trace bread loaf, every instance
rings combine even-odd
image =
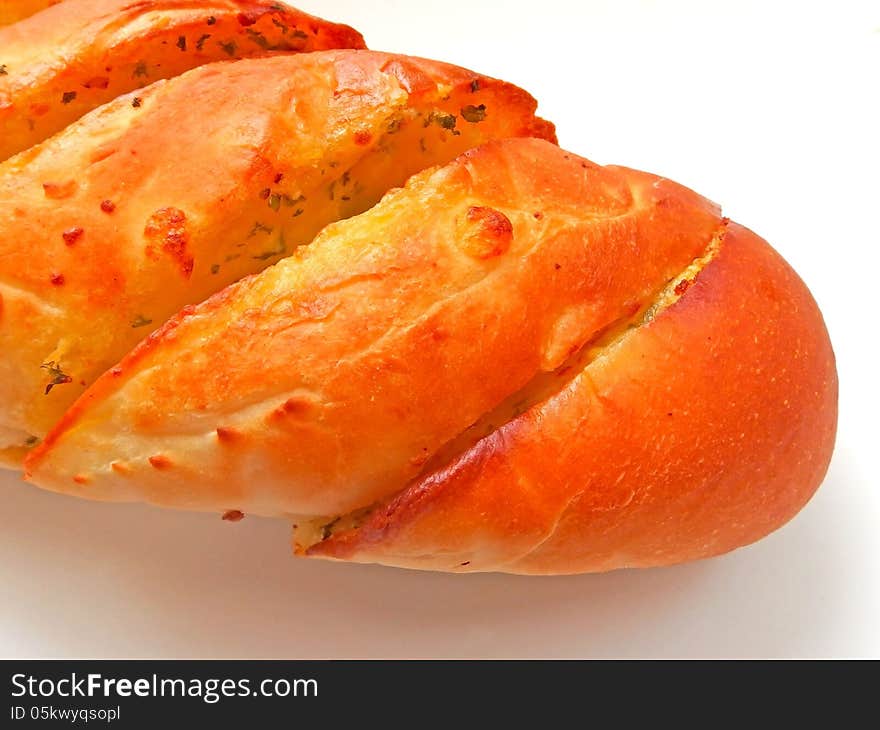
[[[672,180],[636,170],[596,164],[556,147],[553,125],[535,116],[536,100],[515,86],[443,63],[365,50],[361,34],[269,0],[15,0],[0,7],[0,31],[0,465],[19,469],[36,486],[79,497],[214,512],[233,522],[248,514],[289,519],[296,555],[433,570],[559,574],[662,565],[713,556],[755,541],[785,523],[809,500],[828,468],[837,424],[837,378],[833,353],[821,314],[805,285],[765,240],[723,216],[717,205]]]
[[[498,136],[537,135],[553,139],[553,126],[534,117],[535,100],[516,87],[446,64],[366,51],[327,51],[207,65],[123,96],[83,117],[52,139],[0,164],[0,460],[15,466],[23,452],[43,436],[81,392],[144,337],[185,305],[197,303],[243,276],[268,267],[310,241],[326,223],[361,212],[418,169],[448,161],[470,147]]]
[[[303,52],[339,48],[364,48],[362,36],[351,28],[321,20],[273,0],[210,0],[206,2],[181,2],[172,0],[69,0],[0,31],[0,161],[51,136],[87,112],[120,95],[209,62],[282,52]]]
[[[295,549],[300,554],[439,570],[562,573],[663,564],[713,555],[753,541],[789,520],[816,489],[829,462],[836,421],[836,379],[833,356],[820,314],[802,282],[762,239],[721,217],[717,206],[667,179],[625,168],[601,167],[541,140],[490,141],[442,168],[421,172],[367,213],[328,226],[311,245],[172,318],[88,389],[26,462],[28,480],[54,490],[101,500],[141,500],[163,506],[284,516],[295,522]]]

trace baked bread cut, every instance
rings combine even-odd
[[[466,149],[496,137],[536,135],[554,139],[553,126],[535,117],[535,100],[514,86],[442,63],[366,51],[339,50],[211,64],[121,97],[85,116],[57,136],[0,164],[0,460],[16,466],[23,452],[43,436],[81,392],[145,336],[186,304],[198,303],[242,276],[265,268],[309,242],[325,224],[361,212],[421,168],[451,160]]]
[[[830,458],[836,420],[836,380],[833,357],[821,317],[805,286],[763,240],[721,217],[715,205],[668,179],[624,168],[598,166],[538,139],[492,141],[442,168],[422,172],[361,216],[329,225],[309,247],[172,318],[88,390],[26,462],[27,479],[53,490],[101,500],[140,500],[169,507],[288,516],[296,523],[295,550],[309,555],[430,569],[562,573],[668,563],[711,555],[754,540],[790,519],[816,489]]]
[[[803,282],[768,244],[748,229],[729,223],[703,258],[674,279],[655,305],[623,331],[587,350],[575,372],[560,373],[562,384],[554,394],[498,427],[449,462],[369,511],[311,526],[294,550],[311,556],[443,571],[496,571],[527,574],[566,574],[661,566],[715,556],[756,541],[788,522],[805,505],[823,480],[832,454],[837,420],[837,379],[834,358],[821,315]]]
[[[123,94],[206,63],[281,52],[304,52],[340,48],[364,48],[362,36],[347,26],[330,23],[273,0],[208,0],[204,2],[181,2],[176,0],[68,0],[0,31],[0,161],[51,136],[87,112]]]

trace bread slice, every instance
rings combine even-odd
[[[347,26],[330,23],[273,0],[209,0],[205,2],[170,0],[69,0],[0,31],[0,161],[42,141],[90,111],[120,95],[209,62],[285,52],[305,52],[338,48],[364,48],[362,36]]]
[[[229,284],[291,255],[328,223],[369,209],[387,191],[426,166],[447,162],[466,149],[493,138],[535,135],[553,139],[553,126],[534,116],[535,100],[516,87],[446,64],[366,51],[328,51],[208,65],[117,99],[84,117],[56,137],[0,164],[0,445],[7,463],[14,463],[100,374],[120,360],[135,344],[185,305],[197,303]],[[346,274],[342,260],[337,275]]]
[[[722,226],[717,207],[685,188],[647,173],[600,167],[540,140],[492,143],[469,152],[445,167],[420,173],[365,214],[328,226],[312,244],[257,276],[242,281],[172,319],[91,387],[27,463],[30,478],[40,485],[102,499],[145,500],[162,506],[283,516],[304,515],[327,521],[390,497],[440,461],[456,457],[450,450],[475,422],[513,398],[522,399],[538,377],[557,373],[575,353],[606,331],[639,316],[671,279],[706,252]]]

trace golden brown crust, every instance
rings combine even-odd
[[[536,134],[553,139],[553,126],[534,116],[535,100],[516,87],[447,64],[365,51],[345,50],[270,57],[204,66],[119,99],[87,115],[54,138],[0,164],[0,449],[21,447],[44,434],[81,392],[143,337],[186,304],[198,302],[246,274],[263,269],[310,240],[328,222],[359,213],[423,166],[446,162],[465,149],[492,138]],[[460,110],[469,105],[486,106],[486,119],[473,123],[463,120]],[[19,458],[19,452],[8,451],[7,460]]]
[[[214,61],[265,55],[274,52],[305,52],[337,48],[365,48],[360,34],[346,26],[330,23],[273,0],[69,0],[6,28],[0,28],[0,121],[0,161],[43,140],[91,110],[119,96],[161,79],[174,77],[187,70]]]
[[[28,17],[62,1],[63,0],[4,0],[0,5],[0,27],[14,23]]]
[[[834,357],[821,316],[805,285],[767,243],[748,230],[719,218],[715,206],[670,181],[623,168],[601,168],[534,139],[485,144],[442,169],[422,173],[363,216],[330,226],[309,249],[182,312],[94,385],[28,460],[29,476],[44,487],[100,499],[139,499],[177,507],[268,513],[301,512],[297,551],[320,557],[438,570],[568,573],[661,565],[716,555],[758,539],[790,519],[808,501],[827,469],[836,429],[837,385]],[[488,425],[490,434],[469,444],[469,432]]]
[[[421,173],[365,214],[327,227],[310,247],[174,318],[90,389],[26,462],[31,479],[40,485],[97,499],[140,499],[167,506],[276,514],[335,515],[366,506],[403,488],[450,442],[486,413],[546,373],[551,378],[569,357],[609,326],[642,310],[673,277],[703,253],[722,224],[715,206],[684,187],[643,172],[598,166],[537,139],[495,141],[465,154],[446,167]]]
[[[837,380],[833,354],[820,312],[802,281],[767,243],[745,228],[731,224],[718,251],[693,282],[678,287],[682,296],[653,320],[633,330],[586,367],[565,390],[502,427],[448,466],[411,485],[357,529],[348,530],[310,548],[309,555],[436,570],[570,573],[662,565],[716,555],[757,540],[785,523],[801,509],[821,482],[831,456],[837,419]]]

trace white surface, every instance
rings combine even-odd
[[[562,146],[600,162],[616,162],[665,174],[725,204],[726,213],[767,237],[803,275],[824,310],[838,356],[841,384],[841,417],[838,446],[828,478],[814,500],[790,525],[758,544],[718,559],[660,570],[539,579],[493,575],[455,576],[296,560],[289,556],[287,524],[250,518],[232,525],[215,516],[165,512],[141,506],[91,504],[36,491],[7,473],[0,477],[4,519],[0,539],[0,656],[346,657],[879,656],[880,497],[873,413],[877,406],[875,282],[878,250],[880,11],[877,3],[543,2],[404,2],[302,0],[303,9],[359,27],[372,47],[441,58],[519,83],[541,99],[541,113],[556,121]]]

